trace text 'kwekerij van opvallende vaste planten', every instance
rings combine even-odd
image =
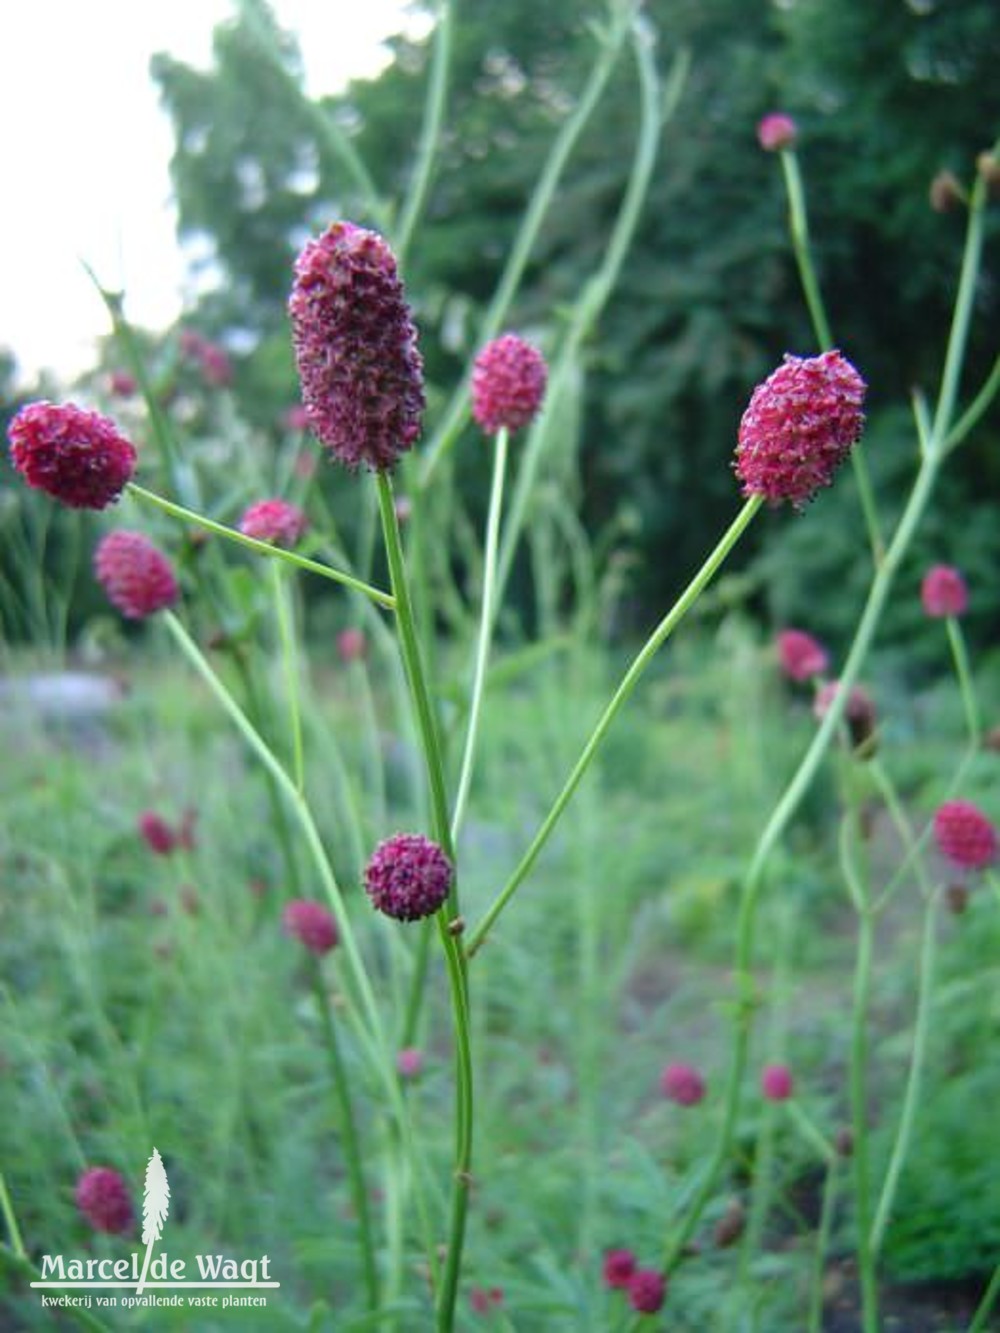
[[[651,27],[636,7],[615,3],[596,34],[599,73],[632,50],[641,105],[634,165],[589,285],[543,329],[513,329],[510,313],[539,224],[552,211],[583,103],[566,120],[459,382],[427,378],[419,303],[404,286],[446,126],[450,11],[439,16],[421,146],[407,198],[316,225],[288,272],[287,348],[300,384],[290,465],[212,470],[193,447],[115,293],[104,292],[123,359],[112,388],[133,401],[120,421],[78,402],[29,401],[9,422],[10,463],[26,485],[67,509],[101,513],[91,571],[115,613],[136,625],[124,653],[149,655],[173,713],[121,725],[135,774],[154,772],[163,801],[103,794],[102,750],[47,816],[72,828],[77,857],[10,828],[18,873],[43,885],[57,924],[25,933],[20,971],[6,990],[11,1143],[45,1140],[2,1161],[3,1267],[18,1311],[42,1310],[37,1284],[119,1284],[115,1307],[59,1307],[90,1327],[167,1327],[170,1281],[250,1283],[267,1328],[885,1329],[929,1215],[952,1206],[947,1153],[934,1166],[937,1203],[920,1202],[921,1165],[966,1116],[948,1089],[989,1100],[982,1064],[995,1061],[998,781],[985,678],[962,632],[974,589],[945,546],[914,587],[907,565],[951,459],[984,421],[1000,386],[1000,359],[978,384],[964,374],[999,166],[986,142],[966,181],[935,182],[933,206],[964,216],[964,243],[936,395],[914,388],[909,476],[889,486],[865,436],[866,400],[882,390],[850,355],[852,328],[832,329],[808,231],[797,119],[772,112],[755,129],[783,176],[794,260],[812,328],[746,396],[729,451],[732,521],[702,541],[703,559],[608,690],[593,660],[602,630],[589,589],[597,559],[547,464],[580,401],[579,367],[616,285],[678,99],[707,93],[683,51],[662,84]],[[778,509],[823,544],[825,502],[852,488],[854,564],[868,571],[850,635],[835,652],[813,624],[786,624],[761,654],[746,613],[728,612],[716,578],[750,527]],[[908,759],[905,714],[868,672],[887,609],[907,598],[950,678],[919,758]],[[961,1327],[986,1330],[1000,1287],[1000,1213],[984,1224]],[[226,350],[189,329],[181,350],[215,394],[230,394],[234,375]],[[460,507],[455,470],[471,448],[489,450],[490,479],[479,519]],[[515,563],[530,556],[538,606],[533,640],[509,609]],[[44,1018],[39,977],[76,998],[63,1035]],[[322,493],[325,468],[358,520],[346,537]],[[658,656],[692,612],[670,651],[700,654],[683,686]],[[197,751],[200,792],[172,774],[182,742]],[[560,549],[573,577],[546,592],[546,552]],[[306,632],[321,586],[338,634]],[[331,121],[357,183],[368,169]],[[141,807],[111,836],[122,800]],[[216,1328],[202,1304],[189,1328]],[[636,1051],[656,1067],[624,1073]],[[693,984],[697,1005],[667,1002]],[[39,770],[35,799],[56,779]]]

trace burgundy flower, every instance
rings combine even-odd
[[[361,660],[365,657],[367,650],[367,640],[362,630],[352,627],[343,630],[338,634],[336,639],[337,651],[341,661],[345,664]]]
[[[453,877],[453,870],[450,862],[439,846],[420,834],[397,834],[378,845],[365,870],[365,888],[376,909],[398,920],[411,921],[426,917],[437,911],[447,899]]]
[[[761,1087],[763,1095],[766,1099],[773,1101],[783,1101],[791,1098],[793,1091],[793,1081],[791,1073],[788,1067],[782,1064],[767,1065],[763,1070],[761,1076]]]
[[[86,1170],[79,1178],[75,1192],[75,1200],[80,1211],[94,1229],[117,1234],[130,1231],[134,1216],[131,1198],[123,1177],[115,1169],[104,1167],[94,1167]]]
[[[757,136],[761,147],[766,151],[774,152],[794,146],[797,136],[797,127],[795,121],[785,113],[771,113],[761,119],[757,127]]]
[[[625,1288],[636,1271],[636,1259],[634,1254],[631,1250],[624,1248],[608,1250],[603,1257],[603,1277],[605,1285],[610,1288]]]
[[[136,392],[138,386],[135,377],[129,372],[122,370],[112,370],[109,375],[108,385],[109,391],[112,395],[123,398],[131,398]]]
[[[469,1293],[469,1299],[472,1310],[478,1314],[488,1314],[492,1308],[503,1304],[503,1289],[495,1286],[488,1289],[477,1287],[472,1288]]]
[[[687,1107],[695,1105],[703,1099],[707,1088],[702,1077],[693,1066],[683,1063],[674,1063],[667,1066],[661,1075],[660,1084],[663,1094],[670,1100],[682,1106]]]
[[[929,617],[942,618],[961,615],[966,611],[968,603],[968,593],[964,578],[958,570],[950,566],[936,565],[927,571],[922,582],[921,597],[924,610]]]
[[[413,1080],[419,1077],[423,1070],[424,1060],[423,1052],[419,1048],[409,1047],[401,1049],[397,1054],[396,1061],[397,1072],[403,1080]]]
[[[138,826],[140,834],[151,851],[158,855],[170,855],[180,843],[172,827],[161,816],[151,811],[145,811],[138,817]]]
[[[780,632],[777,637],[777,646],[780,666],[784,674],[793,681],[802,682],[825,673],[829,664],[828,655],[820,643],[806,632],[795,629],[788,629]]]
[[[170,561],[143,534],[117,529],[106,535],[98,545],[94,560],[96,575],[113,605],[127,618],[141,619],[174,604],[178,596],[178,586]]]
[[[935,840],[942,854],[957,866],[969,869],[979,869],[993,864],[997,858],[997,835],[993,824],[977,806],[964,800],[954,800],[942,804],[934,814],[933,829]]]
[[[71,404],[56,405],[45,400],[24,406],[11,421],[8,431],[13,465],[31,486],[72,508],[103,509],[115,501],[135,471],[136,451],[109,418]]]
[[[820,488],[830,484],[834,474],[860,436],[864,422],[862,407],[866,385],[854,367],[836,350],[809,359],[790,356],[754,392],[741,421],[734,467],[746,496],[762,495],[772,502],[787,500],[800,509]]]
[[[345,465],[354,469],[361,464],[378,471],[392,470],[400,455],[419,439],[424,402],[422,361],[417,346],[417,336],[391,249],[381,236],[347,222],[336,222],[319,238],[309,242],[298,257],[289,307],[302,397],[314,435]]]
[[[494,434],[504,427],[513,432],[527,425],[538,412],[544,395],[547,379],[547,367],[541,353],[516,335],[505,334],[486,345],[475,358],[472,381],[472,409],[475,420],[487,434]]]
[[[300,539],[307,525],[306,515],[298,506],[278,498],[258,501],[247,508],[240,521],[239,528],[242,533],[257,540],[287,547],[294,546]]]
[[[335,921],[330,911],[319,902],[309,899],[296,899],[286,904],[282,916],[283,927],[287,935],[298,940],[309,951],[320,956],[332,950],[338,942],[339,936]]]
[[[639,1269],[629,1279],[627,1291],[629,1302],[633,1309],[640,1313],[657,1313],[663,1306],[666,1290],[666,1282],[661,1273],[650,1269]]]
[[[225,387],[231,384],[233,379],[233,369],[230,357],[223,347],[215,343],[206,342],[202,345],[198,358],[202,374],[207,383],[214,387]]]

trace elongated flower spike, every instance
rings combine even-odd
[[[41,490],[67,507],[100,510],[115,502],[135,471],[136,451],[109,418],[70,403],[58,405],[44,400],[25,405],[15,416],[8,429],[12,463],[31,487]]]
[[[424,400],[422,360],[417,347],[417,335],[391,248],[380,235],[347,222],[336,222],[322,236],[307,243],[298,258],[289,305],[295,355],[308,422],[314,434],[340,462],[352,469],[362,465],[374,471],[389,471],[420,436]]]
[[[128,619],[143,619],[174,604],[180,593],[170,560],[142,533],[123,530],[116,530],[106,535],[98,545],[94,559],[95,572],[110,601]]]
[[[786,500],[799,509],[821,488],[830,485],[835,472],[860,437],[864,425],[863,404],[866,386],[856,369],[836,350],[809,359],[786,355],[783,363],[755,390],[741,421],[734,466],[745,496],[761,495],[773,503]]]

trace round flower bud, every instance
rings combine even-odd
[[[514,334],[505,334],[486,345],[475,358],[472,380],[472,409],[475,420],[488,435],[496,434],[502,427],[513,433],[530,423],[541,406],[547,382],[547,368],[543,357],[535,348]]]
[[[660,1272],[649,1269],[639,1269],[630,1277],[627,1288],[629,1303],[636,1312],[645,1314],[656,1313],[661,1309],[664,1302],[666,1290],[666,1281]]]
[[[79,1178],[75,1192],[75,1201],[80,1211],[94,1229],[114,1234],[125,1233],[132,1228],[134,1216],[131,1198],[123,1177],[115,1169],[104,1167],[94,1167],[86,1170]]]
[[[289,306],[302,398],[313,433],[344,465],[388,472],[419,437],[424,406],[423,368],[414,327],[393,253],[383,237],[347,222],[338,222],[304,247],[297,261]]]
[[[819,489],[830,484],[835,473],[861,435],[864,422],[862,407],[866,385],[854,367],[836,350],[809,359],[786,355],[783,363],[754,392],[741,421],[734,466],[745,496],[761,495],[774,503],[787,500],[800,509]]]
[[[976,163],[978,175],[984,180],[991,197],[995,198],[1000,197],[1000,160],[992,151],[983,151],[977,156]]]
[[[431,915],[439,909],[447,899],[453,879],[452,865],[439,846],[420,834],[397,834],[380,843],[370,859],[365,871],[365,888],[375,908],[386,915],[402,921],[414,921]]]
[[[674,1063],[667,1066],[661,1075],[660,1086],[663,1093],[668,1099],[684,1107],[688,1107],[698,1104],[703,1098],[707,1088],[702,1077],[693,1066],[683,1063]]]
[[[763,1095],[767,1100],[778,1102],[790,1099],[793,1093],[793,1081],[791,1073],[787,1065],[767,1065],[763,1070],[761,1076],[761,1087]]]
[[[941,853],[955,865],[968,869],[981,869],[993,864],[997,858],[997,835],[993,824],[977,806],[964,800],[954,800],[942,804],[935,813],[933,823],[934,838]]]
[[[422,1051],[414,1046],[400,1049],[396,1057],[396,1069],[401,1079],[409,1081],[417,1079],[422,1074],[424,1063],[424,1056]]]
[[[178,596],[178,586],[170,561],[142,534],[121,529],[105,535],[96,549],[94,561],[96,575],[113,605],[127,618],[141,619],[174,604]]]
[[[631,1250],[624,1248],[608,1250],[603,1257],[603,1279],[606,1286],[611,1289],[626,1288],[630,1280],[636,1271],[636,1259],[634,1254]]]
[[[367,652],[367,640],[363,631],[355,627],[348,627],[337,634],[336,644],[338,655],[341,661],[346,664],[363,660]]]
[[[765,151],[774,152],[793,147],[797,137],[797,127],[795,121],[785,113],[771,113],[761,119],[757,127],[757,135],[760,145]]]
[[[856,685],[851,688],[844,710],[843,719],[847,725],[852,747],[855,751],[864,750],[867,756],[874,752],[877,717],[874,701],[862,687]],[[830,681],[819,690],[813,704],[814,714],[819,721],[825,717],[841,688],[839,681]]]
[[[931,208],[936,212],[942,214],[954,212],[965,205],[965,196],[961,185],[954,173],[946,169],[938,172],[933,179],[929,188],[929,200]]]
[[[921,589],[921,599],[925,613],[931,618],[943,618],[962,615],[966,610],[968,603],[968,591],[963,577],[957,569],[949,566],[937,565],[928,570],[923,579]]]
[[[746,1213],[742,1204],[737,1200],[733,1200],[728,1206],[725,1212],[718,1220],[713,1229],[713,1238],[715,1245],[719,1248],[728,1248],[735,1244],[743,1234],[746,1226]]]
[[[72,508],[104,509],[116,500],[135,471],[136,452],[131,443],[121,435],[112,421],[98,413],[71,404],[55,405],[45,400],[25,405],[13,418],[8,431],[13,465],[31,486]]]
[[[179,839],[172,828],[161,816],[151,811],[145,811],[138,817],[138,827],[140,835],[150,850],[157,855],[170,855],[179,844]]]
[[[789,629],[780,632],[777,637],[777,646],[780,668],[791,681],[802,682],[825,673],[829,664],[828,655],[820,643],[806,632],[794,629]]]
[[[282,914],[283,929],[287,935],[297,940],[311,953],[320,956],[332,950],[338,942],[339,937],[334,916],[323,904],[311,899],[297,899],[287,903]]]
[[[275,498],[256,502],[247,508],[240,521],[239,528],[242,533],[257,540],[287,547],[294,546],[300,539],[307,525],[306,514],[297,506],[284,500]]]

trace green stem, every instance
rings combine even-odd
[[[0,1244],[0,1268],[29,1282],[42,1280],[38,1270],[25,1255],[17,1254],[5,1245]],[[74,1320],[91,1333],[110,1333],[108,1326],[88,1313],[84,1309],[69,1307],[63,1313]]]
[[[610,32],[601,37],[599,51],[586,85],[555,140],[525,213],[502,275],[479,332],[479,346],[489,342],[500,330],[521,279],[542,224],[555,197],[558,184],[572,151],[600,98],[617,61],[629,26],[622,13],[616,19]],[[424,457],[419,482],[420,489],[424,489],[442,458],[453,445],[468,417],[470,376],[466,376],[457,388]]]
[[[481,615],[464,752],[451,823],[451,835],[453,843],[457,842],[469,794],[480,719],[483,691],[495,612],[494,590],[500,519],[507,459],[508,433],[507,428],[501,428],[497,435],[485,541]]]
[[[666,87],[662,92],[655,60],[646,37],[640,31],[633,31],[633,44],[639,78],[640,128],[629,179],[600,266],[577,299],[550,376],[544,410],[531,429],[525,447],[502,536],[497,577],[498,598],[503,596],[526,519],[550,424],[556,414],[557,405],[578,366],[581,348],[597,321],[614,288],[639,221],[655,167],[664,124],[678,106],[690,63],[686,50],[676,56]]]
[[[1000,388],[1000,356],[998,356],[987,379],[972,402],[955,425],[950,430],[943,445],[944,451],[950,451],[958,446],[975,426],[989,407]]]
[[[448,899],[436,917],[446,962],[455,1031],[456,1058],[455,1163],[452,1185],[451,1220],[444,1269],[437,1296],[437,1329],[446,1333],[453,1328],[458,1284],[464,1244],[471,1175],[474,1102],[466,960],[458,939],[448,926],[458,915],[457,872]],[[450,829],[441,749],[437,725],[423,668],[391,484],[387,473],[377,473],[378,497],[404,663],[420,732],[431,797],[432,823],[437,841],[455,866],[455,854]]]
[[[595,756],[618,713],[629,698],[652,659],[709,583],[763,503],[761,497],[753,497],[747,501],[684,592],[653,632],[630,666],[590,736],[556,800],[515,870],[478,925],[468,938],[466,953],[470,957],[479,949],[506,905],[529,873]]]
[[[128,493],[187,523],[195,525],[248,549],[341,584],[363,594],[388,610],[395,608],[392,595],[367,584],[345,572],[311,560],[285,548],[260,541],[145,489],[131,481],[126,488]]]
[[[291,620],[291,610],[286,587],[283,582],[281,567],[277,564],[271,564],[272,582],[286,684],[293,755],[292,771],[296,788],[301,793],[304,788],[304,763],[299,675],[296,640]]]
[[[966,1333],[983,1333],[986,1327],[986,1321],[1000,1292],[1000,1264],[998,1264],[994,1271],[989,1283],[971,1322]]]
[[[812,258],[804,191],[796,153],[789,149],[780,153],[789,207],[790,234],[802,286],[817,341],[823,351],[834,349],[834,341],[822,298]],[[884,546],[874,494],[862,447],[852,449],[852,466],[875,565],[879,565],[884,555]]]
[[[862,1327],[865,1333],[878,1333],[878,1324],[875,1255],[869,1232],[870,1181],[868,1143],[867,1080],[867,1029],[870,1001],[874,932],[873,916],[866,902],[858,917],[858,938],[852,1011],[853,1017],[850,1070],[850,1096],[852,1117],[855,1208],[857,1235],[857,1259],[862,1301]]]
[[[13,1247],[14,1254],[21,1259],[27,1259],[27,1254],[20,1231],[15,1213],[4,1175],[0,1171],[0,1214],[3,1218],[7,1232]]]
[[[980,264],[984,230],[984,216],[988,193],[985,180],[980,176],[975,182],[970,203],[968,225],[954,313],[951,327],[934,421],[934,435],[939,448],[945,448],[954,413],[961,371],[964,360]]]
[[[338,1103],[342,1144],[354,1209],[358,1221],[364,1283],[368,1306],[372,1312],[377,1310],[379,1302],[377,1273],[375,1263],[375,1247],[360,1148],[348,1076],[344,1064],[318,959],[312,957],[310,961],[312,983],[325,1044],[329,1057],[335,1095]]]
[[[834,1159],[836,1155],[834,1147],[823,1134],[801,1105],[793,1099],[786,1103],[787,1113],[804,1139],[814,1150],[822,1160],[828,1163]]]
[[[440,0],[438,17],[435,29],[434,48],[423,122],[417,157],[400,223],[393,236],[395,253],[401,269],[425,202],[430,184],[443,121],[452,44],[453,20],[453,4],[448,0]]]
[[[821,1333],[824,1296],[824,1283],[825,1261],[832,1231],[838,1183],[838,1160],[835,1155],[828,1163],[815,1251],[807,1327],[807,1333]]]
[[[982,731],[976,694],[964,638],[960,625],[955,617],[949,616],[946,621],[946,626],[964,708],[971,747],[979,748],[982,737]]]
[[[926,904],[918,976],[918,994],[913,1039],[906,1086],[900,1118],[890,1159],[871,1227],[869,1242],[873,1254],[877,1255],[883,1242],[900,1176],[909,1148],[921,1090],[921,1085],[930,1028],[934,974],[937,898],[933,895]]]

